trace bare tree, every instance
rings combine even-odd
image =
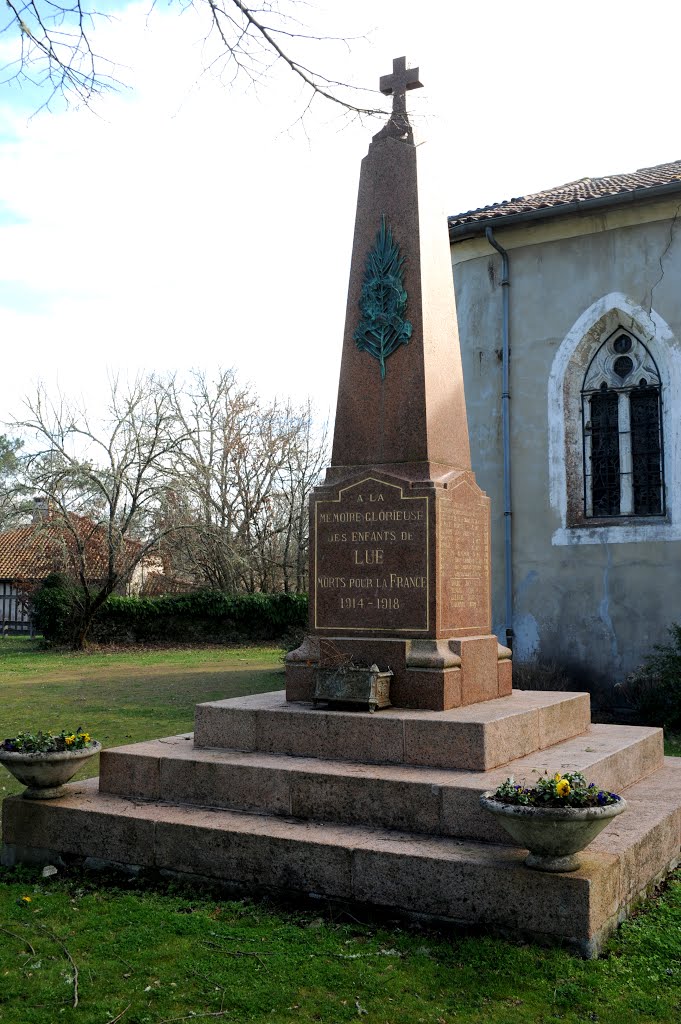
[[[239,384],[232,370],[220,372],[214,381],[197,371],[186,389],[173,389],[173,402],[179,430],[186,438],[169,469],[170,484],[164,511],[166,528],[177,527],[165,542],[175,567],[203,584],[226,591],[304,590],[306,585],[307,547],[307,500],[325,459],[325,437],[317,438],[310,404],[297,409],[288,403],[263,403],[255,393]]]
[[[316,429],[312,405],[309,401],[299,412],[299,422],[294,441],[287,450],[285,463],[280,474],[281,488],[278,504],[281,525],[276,534],[280,550],[277,562],[281,567],[283,591],[303,592],[308,589],[309,532],[309,500],[312,489],[318,482],[328,460],[326,425],[319,433]]]
[[[5,0],[6,8],[5,21],[0,23],[0,34],[19,33],[19,50],[17,56],[2,66],[2,84],[15,81],[20,85],[38,85],[46,91],[45,105],[49,107],[55,96],[60,95],[69,100],[88,104],[94,96],[116,88],[119,84],[112,75],[113,63],[93,50],[91,40],[97,21],[108,17],[84,5],[80,0],[57,2],[50,0]]]
[[[302,55],[307,42],[348,44],[349,39],[310,32],[297,16],[298,9],[305,5],[297,0],[264,0],[256,7],[239,0],[171,0],[181,12],[191,5],[203,19],[209,51],[206,70],[231,81],[241,78],[254,85],[262,84],[276,64],[283,64],[300,82],[307,97],[307,108],[317,97],[329,101],[353,115],[375,115],[383,112],[371,106],[358,105],[350,99],[351,87],[309,66]],[[4,67],[5,80],[42,86],[48,107],[56,96],[87,105],[98,94],[118,87],[115,63],[94,51],[92,42],[98,21],[112,16],[99,11],[86,0],[5,0],[7,10],[5,23],[0,22],[0,33],[18,32],[20,41],[18,56]],[[150,14],[157,1],[150,0]]]
[[[95,616],[110,594],[134,585],[141,571],[169,571],[172,579],[232,592],[303,591],[306,584],[307,548],[307,502],[325,459],[325,437],[317,437],[310,403],[298,409],[287,403],[264,402],[251,390],[240,385],[232,371],[220,372],[214,381],[198,370],[185,385],[150,374],[125,387],[113,379],[107,409],[92,420],[85,410],[62,398],[53,402],[42,386],[27,403],[28,416],[17,424],[24,431],[26,447],[16,458],[16,475],[24,492],[42,496],[42,514],[35,518],[47,571],[63,571],[75,583],[77,596],[73,632],[73,647],[84,647]]]
[[[18,488],[17,476],[19,465],[17,456],[22,446],[21,440],[0,434],[0,529],[4,528],[16,513],[16,500]]]
[[[157,550],[165,530],[159,528],[158,511],[167,485],[166,466],[185,440],[172,410],[170,384],[152,375],[125,387],[112,380],[108,407],[94,426],[85,411],[64,399],[53,403],[42,386],[28,403],[29,414],[19,425],[27,434],[27,453],[21,457],[24,483],[46,499],[45,529],[62,565],[78,583],[77,619],[74,623],[73,647],[84,647],[95,615],[110,594],[128,584],[136,570]]]
[[[167,539],[165,549],[176,568],[191,575],[200,583],[215,589],[228,591],[238,589],[247,563],[243,541],[243,522],[248,511],[239,506],[234,466],[245,450],[245,425],[252,418],[256,400],[247,390],[239,386],[232,371],[222,372],[214,384],[198,370],[187,388],[174,387],[172,395],[173,413],[187,440],[169,468],[169,485],[163,512],[163,527],[175,535]]]

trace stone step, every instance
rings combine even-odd
[[[284,692],[278,691],[196,705],[194,742],[198,746],[374,763],[404,764],[478,771],[485,771],[587,731],[590,723],[590,701],[587,693],[515,691],[509,696],[447,711],[429,711],[389,708],[375,713],[327,709],[300,702],[286,702]]]
[[[110,863],[224,882],[235,892],[281,892],[376,906],[423,919],[447,921],[470,927],[480,925],[504,933],[567,944],[592,957],[637,897],[678,862],[681,833],[681,759],[669,758],[657,772],[628,790],[629,811],[616,819],[583,855],[582,867],[571,875],[533,872],[523,866],[523,852],[517,848],[348,825],[309,822],[221,809],[201,809],[157,803],[141,803],[98,792],[97,779],[69,785],[67,797],[53,801],[31,801],[16,797],[5,799],[3,864]]]
[[[478,802],[480,793],[496,786],[512,772],[517,779],[533,780],[539,772],[582,771],[606,790],[622,791],[659,768],[663,760],[663,731],[654,728],[595,725],[577,737],[484,773],[407,765],[362,765],[354,762],[276,754],[195,748],[190,734],[105,750],[100,757],[100,790],[107,794],[142,800],[235,809],[328,822],[363,825],[494,842],[509,842],[507,835],[492,816],[481,813]]]

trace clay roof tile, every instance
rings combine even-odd
[[[484,222],[515,215],[522,215],[536,210],[553,209],[566,205],[617,195],[625,195],[634,191],[681,182],[681,160],[633,171],[597,178],[585,177],[550,189],[457,214],[448,218],[450,229],[465,225],[484,227]]]
[[[75,564],[76,541],[73,530],[85,546],[87,576],[93,580],[103,579],[107,573],[107,546],[104,528],[83,517],[72,515],[70,519],[72,530],[56,519],[46,520],[0,532],[0,579],[35,581],[43,579],[55,571],[62,571]],[[129,540],[125,544],[137,546],[137,542]]]

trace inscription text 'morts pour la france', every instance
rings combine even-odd
[[[321,629],[387,632],[416,632],[429,630],[428,497],[405,496],[401,487],[371,478],[366,478],[339,491],[338,499],[316,500],[314,515],[314,557],[315,627]]]

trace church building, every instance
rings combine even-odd
[[[511,641],[516,661],[558,662],[580,681],[612,685],[634,670],[654,644],[666,641],[668,625],[681,618],[681,160],[629,173],[579,181],[448,218],[473,464],[478,482],[492,502],[494,627],[502,643]]]

